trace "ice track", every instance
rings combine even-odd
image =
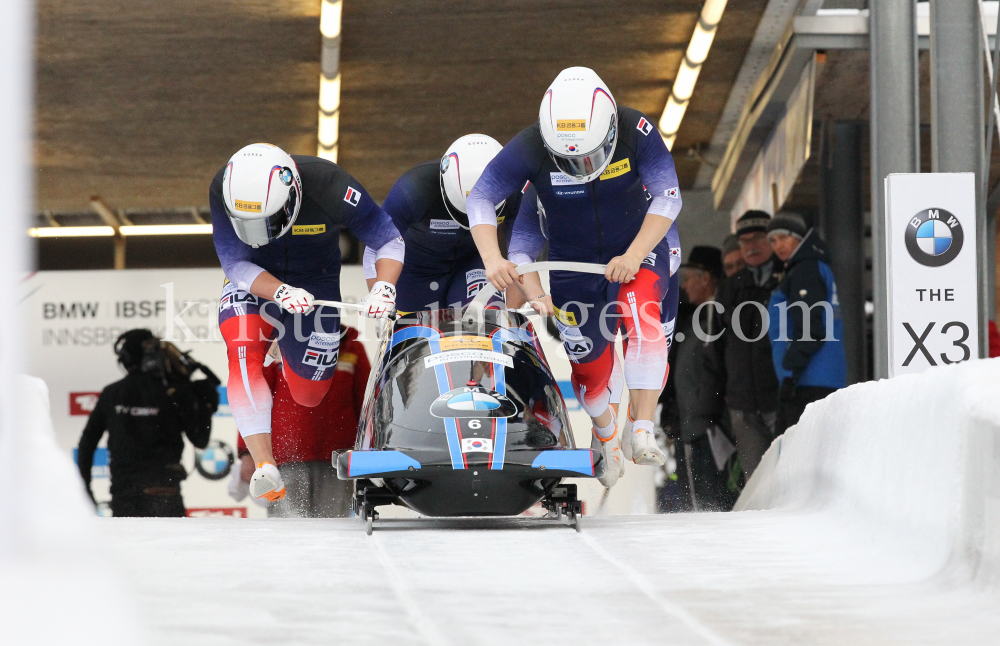
[[[0,532],[0,644],[138,645],[481,644],[688,644],[839,645],[1000,644],[1000,360],[982,360],[845,389],[808,408],[800,423],[772,444],[733,513],[582,518],[582,532],[529,519],[383,519],[370,537],[356,520],[93,519],[72,466],[51,437],[44,384],[32,381],[18,396],[25,405],[24,434],[0,436],[0,455],[24,456],[7,467],[22,494],[6,499],[7,515]]]
[[[654,517],[585,518],[581,535],[562,527],[537,527],[527,520],[386,521],[370,538],[351,520],[113,520],[102,527],[127,574],[142,623],[147,625],[154,644],[565,644],[997,644],[1000,621],[996,597],[931,579],[911,580],[909,564],[885,565],[881,551],[869,549],[849,529],[781,511]],[[263,553],[265,566],[253,568]]]

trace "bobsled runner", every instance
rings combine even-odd
[[[485,307],[493,290],[489,284],[468,308],[417,312],[396,318],[383,332],[366,393],[355,448],[332,456],[340,478],[357,480],[354,513],[363,519],[370,534],[380,505],[400,504],[427,516],[514,516],[541,502],[553,516],[577,526],[581,508],[574,484],[562,483],[563,478],[601,477],[605,466],[600,453],[575,445],[563,398],[529,319],[523,312]]]

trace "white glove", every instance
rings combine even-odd
[[[237,502],[242,501],[249,493],[249,483],[241,479],[241,463],[238,459],[232,467],[228,484],[228,494]]]
[[[292,287],[286,284],[282,284],[276,291],[272,299],[286,310],[292,313],[308,314],[314,310],[314,296],[304,289]]]
[[[385,281],[377,281],[372,288],[370,292],[360,303],[362,313],[371,318],[378,319],[387,319],[395,308],[396,292],[395,287],[391,284]]]

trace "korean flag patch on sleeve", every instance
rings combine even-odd
[[[359,203],[361,192],[351,187],[348,187],[346,193],[344,197],[344,201],[356,207]]]
[[[639,121],[637,125],[637,129],[644,135],[648,136],[651,131],[653,127],[651,123],[647,119],[643,117]]]
[[[678,186],[673,188],[667,189],[664,192],[664,196],[668,198],[675,199],[679,196],[679,190]]]

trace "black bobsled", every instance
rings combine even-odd
[[[529,320],[515,310],[479,309],[474,317],[455,309],[419,312],[400,317],[383,334],[365,398],[355,449],[334,455],[339,478],[358,480],[354,510],[371,526],[378,505],[400,504],[428,516],[495,516],[520,514],[540,501],[557,516],[567,515],[573,523],[581,511],[574,484],[561,484],[562,478],[603,476],[603,459],[598,452],[575,446],[563,399]]]

